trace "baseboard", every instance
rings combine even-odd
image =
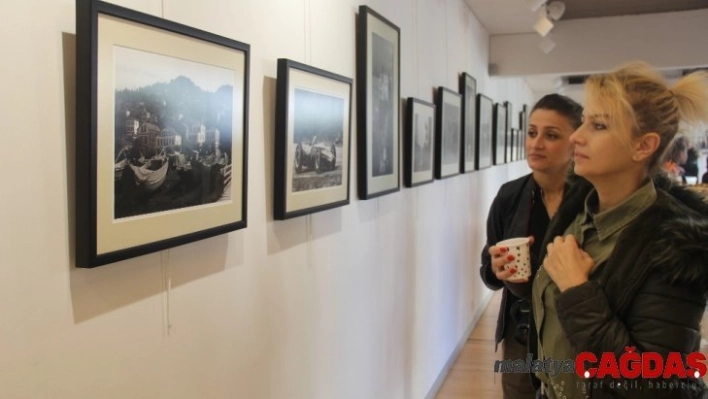
[[[494,294],[493,290],[489,292],[482,300],[466,330],[457,345],[455,349],[439,374],[425,398],[426,399],[434,399],[441,387],[451,368],[457,359],[462,349],[466,343],[473,329],[486,309]]]

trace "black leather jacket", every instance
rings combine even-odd
[[[488,252],[488,248],[505,239],[510,238],[527,236],[532,202],[537,186],[530,173],[520,178],[506,183],[501,186],[490,208],[487,221],[487,242],[481,253],[481,261],[480,274],[484,283],[489,289],[496,290],[503,289],[502,299],[498,317],[494,343],[498,346],[504,335],[505,322],[508,321],[509,313],[512,305],[518,298],[506,288],[503,282],[497,279],[491,268],[491,257]],[[532,261],[532,267],[537,263]]]
[[[607,271],[579,286],[568,289],[557,297],[556,308],[564,333],[577,353],[587,351],[600,355],[604,352],[613,352],[619,357],[627,347],[635,346],[638,352],[657,352],[665,356],[669,351],[685,354],[700,350],[700,323],[705,308],[708,291],[708,205],[695,193],[681,187],[672,186],[668,179],[656,179],[657,200],[625,228],[605,266]],[[603,389],[592,389],[590,398],[707,398],[708,394],[700,378],[685,389],[661,390],[646,389],[650,381],[640,380],[645,389],[611,390],[608,384],[603,384]],[[585,198],[592,187],[584,180],[572,187],[548,229],[545,243],[562,233],[583,208]],[[516,294],[522,296],[529,294],[530,283],[510,285]],[[536,327],[532,325],[529,340],[530,350],[535,353],[537,344]],[[545,256],[545,244],[539,256]]]

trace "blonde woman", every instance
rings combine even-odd
[[[660,171],[662,155],[676,134],[680,120],[691,122],[708,121],[708,75],[694,72],[670,87],[660,74],[645,64],[637,62],[607,74],[594,75],[586,81],[586,100],[583,123],[570,138],[574,146],[574,173],[586,180],[573,185],[550,225],[541,256],[544,260],[533,282],[532,296],[535,352],[539,359],[575,359],[579,353],[593,353],[599,360],[604,353],[613,353],[618,360],[624,353],[658,353],[665,360],[670,353],[680,353],[683,358],[699,349],[701,317],[705,308],[708,285],[708,206],[696,193],[670,183]],[[536,375],[541,379],[543,395],[550,398],[662,397],[672,398],[707,397],[705,386],[700,378],[670,379],[651,379],[635,376],[626,380],[613,376],[582,378],[573,373],[555,373],[537,370]]]

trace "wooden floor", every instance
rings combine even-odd
[[[496,354],[494,350],[494,337],[498,312],[501,300],[501,291],[496,291],[449,372],[435,398],[442,399],[502,398],[501,375],[492,372],[495,360],[501,359],[501,346]],[[701,346],[701,352],[708,357],[708,342],[704,339]],[[707,317],[703,319],[703,337],[708,336]],[[708,373],[703,379],[708,383]]]
[[[493,367],[495,360],[501,359],[501,347],[497,353],[494,352],[494,337],[501,298],[501,291],[496,291],[465,344],[437,394],[435,399],[502,398],[501,378],[500,374],[493,373]]]

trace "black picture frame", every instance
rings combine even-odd
[[[506,149],[506,121],[507,123],[506,109],[505,105],[501,103],[495,103],[494,110],[494,114],[493,155],[493,165],[500,165],[505,163]]]
[[[477,95],[477,86],[476,81],[472,76],[465,72],[460,75],[459,89],[463,99],[462,126],[463,131],[462,138],[462,148],[460,168],[461,173],[467,173],[475,170],[477,165],[476,152],[476,135]]]
[[[517,134],[517,129],[513,128],[508,129],[509,133],[507,139],[507,148],[506,155],[507,163],[516,161],[517,151],[517,147],[516,149],[518,139]]]
[[[476,129],[477,133],[475,138],[476,160],[476,169],[479,170],[491,167],[493,164],[494,142],[494,104],[492,98],[480,93],[477,96],[477,106]]]
[[[529,117],[528,108],[527,104],[523,104],[522,109],[520,112],[519,120],[520,130],[520,146],[519,159],[526,159],[526,151],[525,142],[528,132]]]
[[[351,121],[352,79],[289,59],[281,58],[278,62],[276,97],[276,110],[274,164],[274,219],[282,220],[331,209],[349,204]]]
[[[525,146],[525,137],[524,132],[520,129],[516,129],[516,136],[515,145],[516,149],[515,154],[515,160],[522,160],[523,158],[523,153]]]
[[[414,187],[433,182],[435,177],[434,172],[435,161],[436,117],[436,105],[417,98],[407,98],[404,143],[404,183],[406,187]]]
[[[454,91],[444,87],[439,87],[436,94],[436,126],[435,149],[435,178],[442,179],[454,176],[460,174],[460,166],[462,150],[461,147],[462,141],[461,137],[462,133],[462,95]]]
[[[357,169],[359,198],[365,200],[400,191],[400,172],[399,168],[400,136],[400,28],[367,6],[362,5],[358,8],[356,54],[357,62]]]
[[[76,267],[88,268],[108,264],[233,231],[247,227],[247,189],[249,45],[191,27],[97,0],[76,0],[77,57],[76,62]],[[209,102],[208,106],[195,106],[200,100]],[[174,93],[182,93],[178,104]]]
[[[507,100],[504,104],[506,111],[506,120],[505,143],[505,162],[508,163],[513,161],[514,132],[513,133],[514,128],[513,124],[514,120],[513,115],[513,104]]]

